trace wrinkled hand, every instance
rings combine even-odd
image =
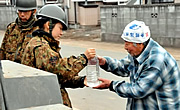
[[[106,59],[100,56],[98,56],[99,64],[100,65],[105,65],[106,61]]]
[[[111,81],[107,79],[100,78],[97,80],[101,81],[101,84],[95,87],[92,88],[99,89],[108,89],[110,85]]]
[[[96,52],[94,48],[89,48],[84,52],[86,53],[84,53],[88,60],[89,59],[94,58],[96,54]]]

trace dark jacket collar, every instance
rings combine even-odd
[[[42,37],[48,42],[51,47],[52,48],[56,50],[59,49],[59,45],[58,47],[59,43],[59,42],[54,39],[51,34],[39,29],[35,31],[31,34],[34,36]]]

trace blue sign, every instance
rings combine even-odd
[[[141,26],[137,25],[138,24],[134,24],[128,28],[130,28],[130,29],[134,30],[138,30]]]

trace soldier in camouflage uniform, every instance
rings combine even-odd
[[[36,6],[37,8],[36,0],[16,0],[16,4],[17,12],[18,17],[16,18],[15,22],[10,23],[7,27],[2,44],[0,50],[0,59],[3,60],[9,60],[21,63],[22,54],[27,44],[32,37],[32,32],[39,28],[35,27],[32,26],[36,20],[35,16],[36,12]]]
[[[67,27],[65,21],[65,14],[63,10],[58,5],[52,4],[50,5],[46,5],[40,9],[39,13],[37,15],[38,20],[36,21],[35,25],[38,25],[40,29],[33,32],[33,36],[35,36],[30,41],[25,50],[23,56],[22,61],[21,63],[26,65],[57,74],[59,83],[61,84],[61,88],[60,88],[63,100],[64,105],[71,107],[72,107],[68,94],[65,88],[73,88],[84,87],[86,84],[85,76],[78,76],[78,73],[87,65],[88,59],[90,59],[94,57],[96,53],[95,54],[95,49],[91,48],[86,50],[84,54],[82,54],[79,56],[71,56],[67,58],[62,58],[59,52],[61,48],[59,46],[60,41],[59,41],[61,36],[63,35],[62,30],[67,30]]]

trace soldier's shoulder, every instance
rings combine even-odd
[[[7,25],[7,29],[10,29],[15,28],[16,24],[15,22],[12,22]]]
[[[29,44],[31,45],[38,46],[42,45],[42,42],[39,37],[35,36],[30,40]]]

